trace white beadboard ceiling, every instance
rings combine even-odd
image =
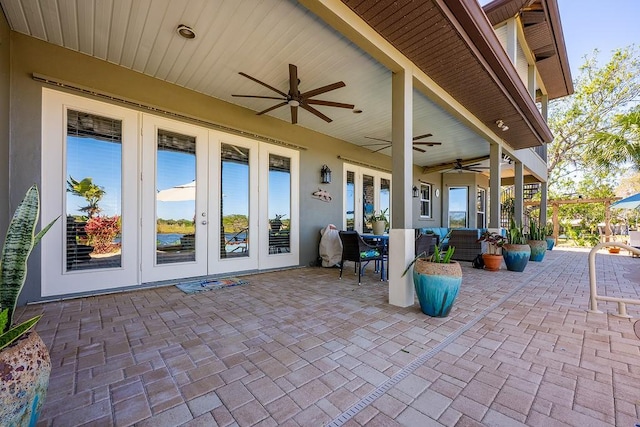
[[[12,30],[38,38],[255,111],[261,111],[280,101],[232,97],[231,94],[274,96],[274,92],[238,74],[244,72],[286,93],[288,89],[288,63],[297,65],[301,92],[343,80],[347,86],[313,98],[352,104],[364,112],[356,115],[349,109],[313,106],[334,120],[330,124],[299,108],[297,124],[357,145],[376,143],[364,137],[391,139],[391,72],[296,2],[291,0],[0,0]],[[433,133],[429,140],[442,142],[442,146],[426,147],[426,153],[414,152],[414,163],[424,166],[447,162],[457,158],[474,158],[488,154],[488,144],[420,93],[414,91],[414,135]],[[193,28],[198,37],[186,41],[175,32],[180,23]],[[290,110],[286,105],[267,114],[290,123]],[[379,152],[390,155],[390,148]],[[372,151],[382,146],[371,146]]]

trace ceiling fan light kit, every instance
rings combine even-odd
[[[311,98],[347,86],[342,81],[324,86],[305,92],[300,92],[299,87],[301,81],[298,77],[297,67],[293,64],[289,64],[289,91],[286,93],[243,72],[239,72],[239,74],[265,87],[278,94],[280,96],[271,96],[249,95],[232,94],[233,97],[238,97],[280,100],[281,102],[257,113],[258,116],[284,106],[289,106],[291,110],[291,120],[292,124],[296,124],[298,120],[298,106],[329,123],[333,120],[312,106],[313,105],[319,105],[333,107],[344,108],[353,110],[355,105],[317,99]]]

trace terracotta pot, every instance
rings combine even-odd
[[[543,260],[547,250],[547,244],[546,240],[529,240],[528,243],[530,247],[531,252],[530,256],[530,260],[536,262],[540,262]]]
[[[608,252],[614,254],[618,254],[620,252],[620,248],[618,247],[610,247],[609,249],[608,247]]]
[[[523,272],[529,260],[531,254],[531,250],[529,244],[505,244],[502,249],[503,257],[508,270],[510,271]]]
[[[41,408],[44,402],[48,386],[51,369],[51,364],[48,349],[40,337],[35,331],[31,331],[8,347],[0,351],[0,426],[35,426]]]
[[[484,253],[482,256],[486,270],[493,271],[498,271],[501,266],[503,258],[502,255]]]
[[[462,280],[462,270],[460,264],[454,261],[447,263],[435,263],[422,259],[418,259],[414,265],[413,278],[415,290],[417,296],[423,313],[433,317],[446,317],[450,312],[458,293]]]

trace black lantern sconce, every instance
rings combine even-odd
[[[413,186],[412,190],[413,196],[413,198],[418,198],[419,196],[419,190],[417,186]]]
[[[322,166],[321,171],[321,183],[326,184],[331,183],[331,171],[327,165],[326,164]]]

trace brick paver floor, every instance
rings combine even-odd
[[[535,425],[552,426],[634,426],[640,419],[640,341],[633,331],[633,320],[615,317],[615,303],[599,304],[603,314],[587,313],[589,289],[586,251],[553,249],[541,263],[530,262],[523,273],[478,271],[463,263],[463,286],[449,318],[437,319],[421,314],[418,304],[404,309],[387,304],[387,282],[379,282],[369,266],[361,287],[350,273],[340,282],[337,269],[303,268],[245,276],[249,284],[189,296],[173,286],[32,305],[18,310],[22,317],[44,313],[37,329],[50,350],[53,366],[47,398],[38,426],[254,426],[320,426],[324,425],[411,426]],[[640,259],[623,254],[598,254],[597,261],[601,293],[639,298]],[[640,306],[628,306],[629,315],[640,318]]]

